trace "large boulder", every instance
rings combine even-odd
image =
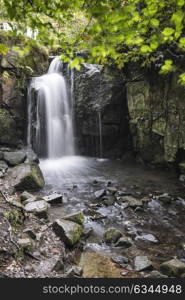
[[[57,219],[53,224],[53,229],[57,236],[59,236],[62,241],[68,246],[72,246],[79,241],[80,238],[82,234],[83,229],[81,225],[78,224],[71,221],[61,219]]]
[[[4,152],[4,159],[9,165],[14,166],[20,164],[24,162],[26,158],[26,153],[23,151],[16,151],[12,152]]]
[[[44,187],[44,179],[41,171],[38,165],[37,164],[33,164],[25,163],[15,167],[9,172],[8,179],[9,183],[18,190],[38,190]]]

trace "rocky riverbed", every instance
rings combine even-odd
[[[184,186],[176,179],[176,175],[168,172],[150,169],[131,162],[104,160],[99,160],[91,158],[76,158],[81,160],[79,167],[75,169],[73,164],[68,169],[63,162],[62,174],[55,168],[46,173],[45,162],[40,163],[45,179],[45,186],[39,191],[33,191],[33,182],[38,182],[38,172],[36,177],[30,177],[32,190],[31,192],[28,187],[20,191],[20,184],[17,185],[17,178],[12,177],[16,183],[13,187],[9,174],[1,179],[0,212],[1,216],[0,237],[0,271],[1,277],[120,277],[185,277],[185,240],[184,235],[185,207]],[[20,164],[12,169],[21,168],[25,163]]]

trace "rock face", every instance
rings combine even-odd
[[[78,146],[80,153],[85,155],[109,157],[121,157],[128,146],[130,140],[128,139],[127,112],[127,107],[125,94],[124,79],[120,73],[115,68],[108,69],[101,66],[84,64],[80,71],[75,71],[74,76],[74,88],[75,106]],[[102,141],[102,147],[100,150],[100,138]]]
[[[163,77],[158,75],[158,73],[152,70],[148,73],[138,68],[131,68],[129,69],[134,71],[130,75],[132,79],[136,77],[141,79],[139,81],[127,83],[127,97],[130,120],[130,129],[133,141],[133,147],[136,152],[145,162],[149,162],[158,165],[162,165],[171,163],[175,163],[177,159],[181,161],[185,160],[185,133],[184,129],[185,125],[185,105],[184,98],[185,88],[177,84],[178,74],[174,73],[171,75]]]
[[[72,246],[79,241],[80,238],[83,230],[81,225],[78,224],[71,221],[61,219],[57,219],[53,224],[53,229],[57,236],[59,236],[62,241],[68,246]]]
[[[8,176],[8,180],[12,186],[13,186],[18,190],[26,190],[24,189],[31,190],[37,190],[43,188],[44,184],[44,179],[41,171],[38,165],[34,164],[31,164],[25,163],[15,167],[9,172]]]
[[[162,263],[160,267],[161,272],[169,276],[171,276],[180,277],[184,272],[185,274],[185,263],[180,261],[181,260],[176,259],[172,259],[172,260]]]
[[[17,129],[17,125],[15,120],[9,111],[0,107],[0,144],[4,145],[8,145],[15,146],[20,143],[21,132]]]

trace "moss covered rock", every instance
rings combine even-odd
[[[62,219],[72,221],[80,225],[83,225],[84,221],[84,214],[82,212],[78,212],[76,213],[70,214],[63,217],[62,218]]]
[[[184,272],[185,274],[185,263],[177,259],[172,259],[172,260],[165,262],[161,264],[160,269],[162,272],[163,273],[169,276],[171,276],[180,277]]]
[[[83,228],[82,230],[82,226],[78,224],[71,221],[61,219],[57,219],[53,224],[53,229],[57,236],[59,236],[62,241],[68,246],[72,246],[78,242],[82,234]]]
[[[105,232],[103,237],[106,243],[114,243],[118,241],[118,239],[122,237],[122,233],[118,230],[117,229],[112,227],[113,228],[110,228]]]
[[[44,179],[41,171],[38,165],[37,164],[33,164],[25,163],[15,167],[9,172],[8,179],[11,185],[15,187],[17,191],[18,190],[38,190],[44,187]]]

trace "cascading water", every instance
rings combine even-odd
[[[72,105],[70,102],[70,98],[68,98],[66,83],[64,78],[60,72],[62,63],[58,57],[53,59],[53,60],[49,68],[48,73],[36,79],[34,84],[35,88],[38,92],[38,101],[37,105],[38,109],[38,123],[36,129],[36,142],[38,146],[43,143],[43,136],[45,136],[46,142],[46,152],[48,158],[58,158],[64,156],[74,155],[75,152],[74,147],[73,124],[72,123]],[[41,121],[45,124],[39,125]]]
[[[71,90],[68,91],[65,79],[62,73],[62,63],[59,57],[55,57],[51,63],[47,73],[39,77],[33,78],[28,89],[28,121],[27,140],[28,148],[30,148],[34,139],[35,149],[40,158],[40,166],[43,172],[46,182],[50,184],[57,185],[64,183],[73,181],[86,179],[88,173],[91,167],[91,163],[89,159],[83,157],[75,156],[75,152],[73,126],[73,88],[74,84],[73,79],[73,71],[71,71]],[[36,91],[36,107],[35,116],[36,122],[34,122],[32,96],[33,98],[33,91]]]

